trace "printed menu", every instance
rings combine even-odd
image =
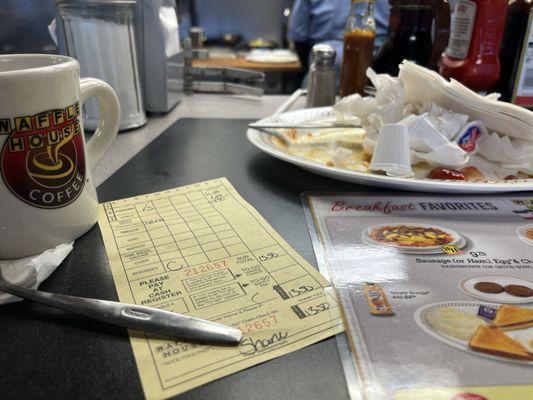
[[[130,331],[130,338],[145,395],[148,399],[166,398],[219,378],[320,341],[344,330],[335,295],[327,280],[285,242],[251,205],[245,202],[225,177],[165,191],[100,204],[99,223],[120,301],[158,308],[206,319],[239,328],[245,335],[238,346],[218,346]]]
[[[348,381],[360,388],[356,398],[368,400],[533,400],[533,199],[523,195],[470,197],[458,196],[347,194],[304,194],[304,205],[320,268],[335,287],[342,308],[351,350],[352,373],[346,372]]]

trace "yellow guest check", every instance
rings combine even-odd
[[[160,192],[105,203],[100,206],[99,223],[120,301],[159,308],[210,320],[239,328],[244,334],[241,344],[234,347],[206,345],[130,331],[130,338],[145,394],[148,399],[166,398],[243,369],[312,344],[343,330],[336,298],[328,282],[284,241],[250,204],[246,203],[225,178],[213,180]]]

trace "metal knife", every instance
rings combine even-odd
[[[241,331],[231,327],[201,319],[159,309],[131,304],[50,293],[24,288],[10,283],[3,278],[0,270],[0,291],[77,314],[127,328],[178,338],[216,343],[237,345],[243,336]]]

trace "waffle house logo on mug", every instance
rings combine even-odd
[[[85,178],[85,164],[83,144],[83,139],[79,122],[80,108],[79,101],[63,109],[57,109],[45,111],[34,115],[0,119],[0,140],[3,135],[7,135],[1,151],[0,168],[3,180],[12,193],[25,202],[33,206],[43,208],[60,208],[74,201],[80,194],[84,186]]]

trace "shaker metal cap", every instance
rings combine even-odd
[[[131,4],[135,4],[137,0],[55,0],[56,6],[71,5],[88,5],[92,6],[97,5],[110,5]]]
[[[320,44],[315,44],[312,48],[313,61],[318,64],[326,66],[327,65],[333,65],[335,59],[336,53],[335,49],[331,45],[324,43],[318,43]]]

